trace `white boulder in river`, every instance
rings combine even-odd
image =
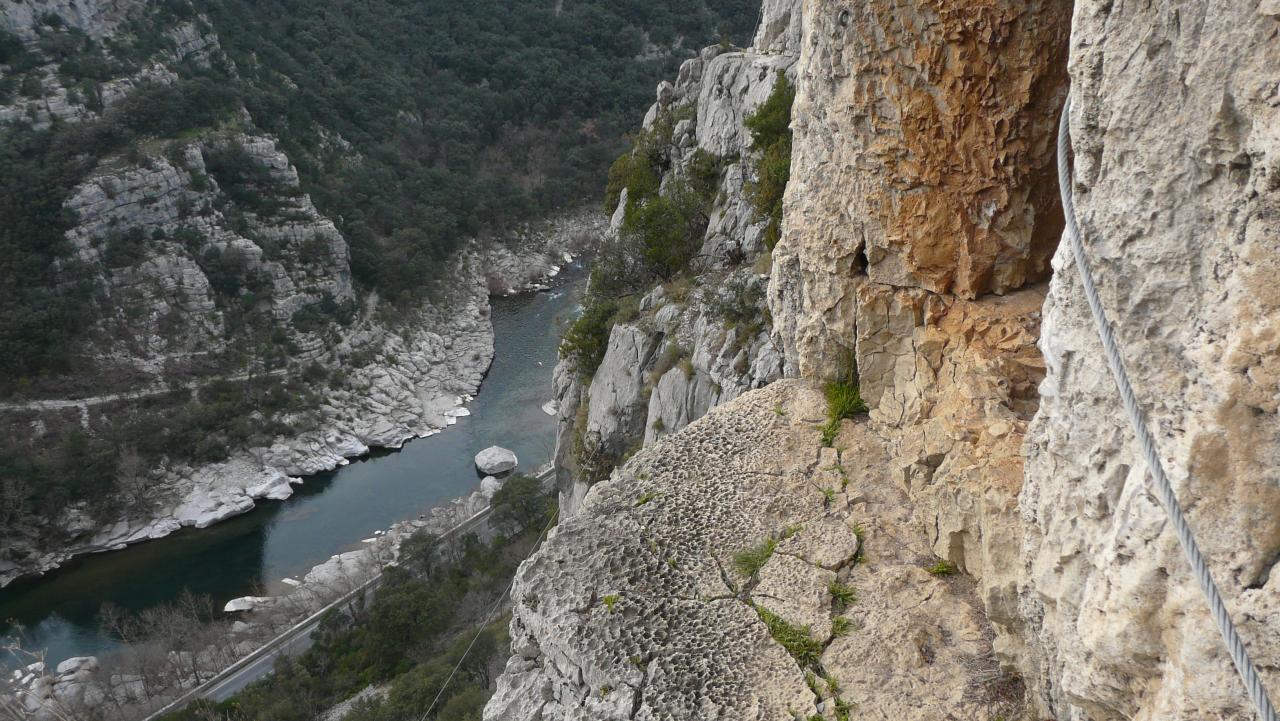
[[[478,453],[475,457],[475,466],[486,475],[496,475],[508,472],[515,468],[518,462],[516,454],[510,450],[496,446],[491,446]]]

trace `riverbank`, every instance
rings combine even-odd
[[[14,529],[7,540],[9,560],[0,560],[0,588],[19,578],[47,573],[75,556],[122,548],[133,543],[164,537],[183,527],[204,528],[250,511],[262,499],[282,500],[290,497],[301,478],[341,467],[377,448],[398,449],[408,440],[435,435],[467,413],[463,404],[474,395],[494,357],[489,293],[504,294],[540,287],[556,275],[562,265],[592,243],[603,221],[593,210],[562,216],[506,245],[476,243],[456,260],[456,282],[446,305],[424,305],[414,323],[389,328],[370,313],[354,326],[341,343],[360,348],[368,363],[345,371],[340,384],[321,383],[317,391],[323,400],[308,431],[275,439],[271,445],[237,450],[224,462],[199,466],[178,466],[154,469],[143,500],[127,505],[127,511],[109,519],[92,518],[82,507],[69,507],[60,517]],[[44,539],[61,536],[64,541],[51,545]]]
[[[132,648],[128,652],[70,658],[53,665],[35,659],[0,681],[0,711],[16,711],[20,717],[40,721],[79,717],[81,713],[92,709],[105,718],[136,719],[201,698],[223,700],[271,672],[278,655],[298,656],[311,646],[310,637],[323,613],[350,603],[354,593],[369,603],[385,568],[401,565],[407,553],[420,561],[421,546],[402,551],[406,542],[417,534],[430,534],[455,550],[435,554],[452,559],[462,552],[461,537],[472,533],[488,544],[496,533],[487,515],[504,480],[489,478],[474,492],[437,507],[428,515],[395,523],[363,540],[361,548],[334,556],[313,568],[282,595],[231,599],[225,606],[222,619],[185,619],[198,625],[185,635],[198,640],[192,645],[168,638],[169,649],[179,652],[156,669],[144,649]],[[545,489],[552,476],[549,463],[536,471]]]

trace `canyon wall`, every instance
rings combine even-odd
[[[83,302],[91,321],[76,340],[68,373],[37,380],[0,403],[5,456],[41,457],[74,433],[115,444],[129,460],[109,478],[97,478],[98,497],[61,503],[53,514],[33,514],[20,499],[39,495],[39,476],[6,457],[0,477],[0,584],[55,568],[70,557],[169,534],[184,526],[204,527],[252,508],[258,498],[287,499],[299,477],[333,469],[376,447],[394,448],[452,425],[465,399],[476,392],[493,356],[488,297],[537,287],[601,235],[606,219],[596,210],[578,211],[523,226],[502,239],[474,240],[442,263],[441,277],[429,299],[408,304],[354,288],[351,249],[332,219],[317,210],[282,142],[260,128],[242,107],[229,121],[141,141],[101,156],[68,191],[60,211],[70,222],[59,264],[90,290]],[[2,81],[22,80],[23,92],[0,92],[0,123],[37,129],[96,122],[137,94],[178,84],[180,71],[228,65],[218,36],[201,16],[172,23],[144,2],[25,2],[0,6],[0,30],[23,42],[22,65],[0,65]],[[87,86],[69,79],[54,41],[82,43],[92,37],[113,77]],[[143,61],[124,62],[116,43],[136,42],[145,30],[158,49]],[[332,149],[359,158],[343,138],[331,136]],[[246,395],[256,399],[246,410],[225,410]],[[204,425],[194,434],[181,429],[199,415]]]
[[[1118,4],[1087,1],[1076,6],[1071,53],[1073,104],[1070,123],[1075,169],[1072,188],[1089,260],[1132,381],[1171,480],[1248,648],[1273,694],[1280,693],[1280,579],[1273,569],[1280,556],[1280,384],[1280,297],[1273,286],[1280,259],[1280,10],[1275,2]],[[1170,526],[1147,485],[1146,472],[1116,393],[1066,245],[1056,255],[1040,345],[1047,368],[1039,410],[1028,434],[1026,482],[1021,497],[1026,575],[1020,610],[1026,625],[1027,672],[1056,719],[1246,719],[1254,717]]]
[[[781,243],[773,250],[768,296],[773,338],[788,379],[748,392],[676,433],[655,438],[604,482],[578,490],[582,512],[561,524],[516,576],[512,656],[486,719],[799,718],[1154,719],[1248,719],[1254,715],[1165,518],[1150,491],[1061,235],[1054,149],[1060,108],[1073,87],[1074,193],[1090,259],[1136,386],[1176,488],[1269,689],[1280,689],[1276,560],[1280,556],[1277,295],[1267,283],[1279,259],[1280,7],[1270,0],[1238,3],[985,2],[949,3],[806,0],[800,14],[792,163]],[[855,374],[870,413],[842,424],[824,447],[822,382]],[[761,29],[791,26],[767,2]],[[637,359],[655,350],[614,330]],[[617,355],[613,375],[626,376],[637,364]]]
[[[742,50],[713,45],[683,64],[675,82],[662,82],[641,127],[644,133],[659,134],[656,145],[668,166],[659,183],[665,188],[690,177],[698,164],[712,158],[717,170],[714,199],[698,256],[680,279],[656,285],[642,293],[634,313],[619,318],[611,329],[601,365],[585,377],[575,371],[571,359],[562,360],[554,373],[559,425],[556,456],[562,513],[572,515],[591,484],[607,476],[616,463],[662,436],[676,432],[712,408],[782,377],[782,361],[765,323],[768,249],[764,238],[769,219],[762,218],[750,199],[754,158],[758,156],[745,121],[773,92],[779,73],[791,77],[799,51],[800,3],[789,0],[767,3],[753,46]],[[608,231],[614,238],[620,233],[627,201],[625,189]]]

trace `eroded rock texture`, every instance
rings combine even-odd
[[[1280,575],[1273,571],[1280,549],[1280,425],[1276,415],[1280,389],[1280,299],[1275,282],[1280,266],[1280,10],[1274,3],[1119,3],[1079,2],[1072,37],[1074,192],[1092,266],[1137,392],[1173,482],[1237,622],[1274,695],[1280,692]],[[1145,471],[1116,395],[1066,247],[1056,256],[1041,345],[1048,367],[1041,407],[1029,435],[1027,479],[1020,503],[1027,526],[1027,581],[1022,612],[1032,627],[1028,640],[1034,678],[1054,717],[1064,719],[1243,719],[1254,718],[1168,524],[1144,482]]]
[[[967,581],[931,575],[925,568],[934,561],[925,532],[912,521],[908,498],[890,479],[888,447],[869,425],[846,422],[834,448],[821,448],[816,425],[825,414],[825,400],[815,387],[800,381],[782,381],[720,406],[679,432],[649,445],[609,480],[592,487],[579,514],[562,522],[518,573],[514,588],[513,653],[484,717],[494,720],[609,719],[836,719],[837,708],[854,708],[865,718],[917,719],[1018,717],[1020,696],[993,660],[990,629]],[[753,573],[742,569],[734,557],[771,539],[777,544]],[[774,616],[810,645],[805,653],[765,623]],[[841,602],[832,594],[844,588],[854,595]]]
[[[873,282],[971,298],[990,292],[1005,293],[1047,276],[1047,264],[1061,227],[1050,153],[1057,109],[1062,99],[1070,3],[1053,1],[931,2],[807,0],[793,124],[795,140],[783,238],[776,251],[771,306],[790,375],[829,376],[849,370],[857,314],[856,278],[865,275]]]

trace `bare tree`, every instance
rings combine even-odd
[[[126,444],[120,451],[115,482],[116,488],[122,495],[130,507],[137,507],[144,503],[149,479],[147,473],[148,469],[146,463],[135,447]]]

